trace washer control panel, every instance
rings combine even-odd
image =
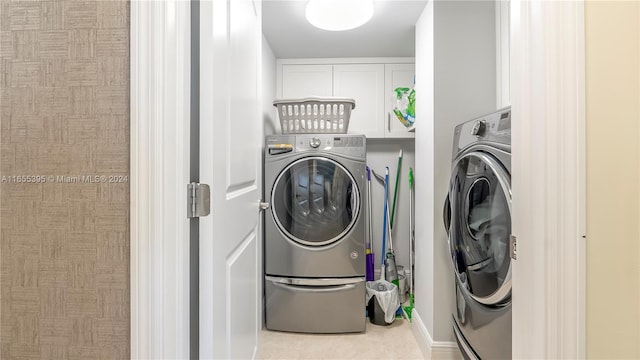
[[[366,158],[366,138],[364,135],[344,134],[304,134],[295,135],[291,134],[289,135],[271,135],[266,137],[265,143],[267,155],[281,155],[291,153],[324,151],[359,158]]]

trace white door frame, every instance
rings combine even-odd
[[[130,225],[131,359],[189,358],[189,222],[186,216],[186,185],[189,181],[190,75],[190,3],[178,0],[148,1],[131,1],[130,73],[131,85],[130,134],[131,148]]]
[[[512,148],[513,233],[517,236],[517,259],[513,263],[513,358],[585,358],[585,129],[584,0],[566,1],[531,1],[511,0],[511,86],[513,143]]]

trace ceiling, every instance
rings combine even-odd
[[[263,0],[263,33],[277,58],[327,58],[350,57],[413,57],[415,53],[415,24],[428,0],[375,0],[375,9],[373,18],[366,24],[356,29],[339,32],[325,31],[314,27],[306,21],[305,16],[306,0]]]

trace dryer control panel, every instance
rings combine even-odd
[[[458,125],[455,129],[453,147],[454,158],[459,151],[475,143],[482,142],[489,142],[509,146],[511,145],[511,113],[510,108],[505,108],[498,111]]]

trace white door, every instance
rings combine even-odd
[[[260,107],[260,54],[261,24],[260,3],[252,0],[200,1],[200,182],[211,185],[211,215],[200,219],[199,295],[199,344],[200,358],[238,358],[247,359],[254,357],[260,325],[258,318],[260,301],[259,290],[259,210],[261,191],[261,161],[262,121]]]

